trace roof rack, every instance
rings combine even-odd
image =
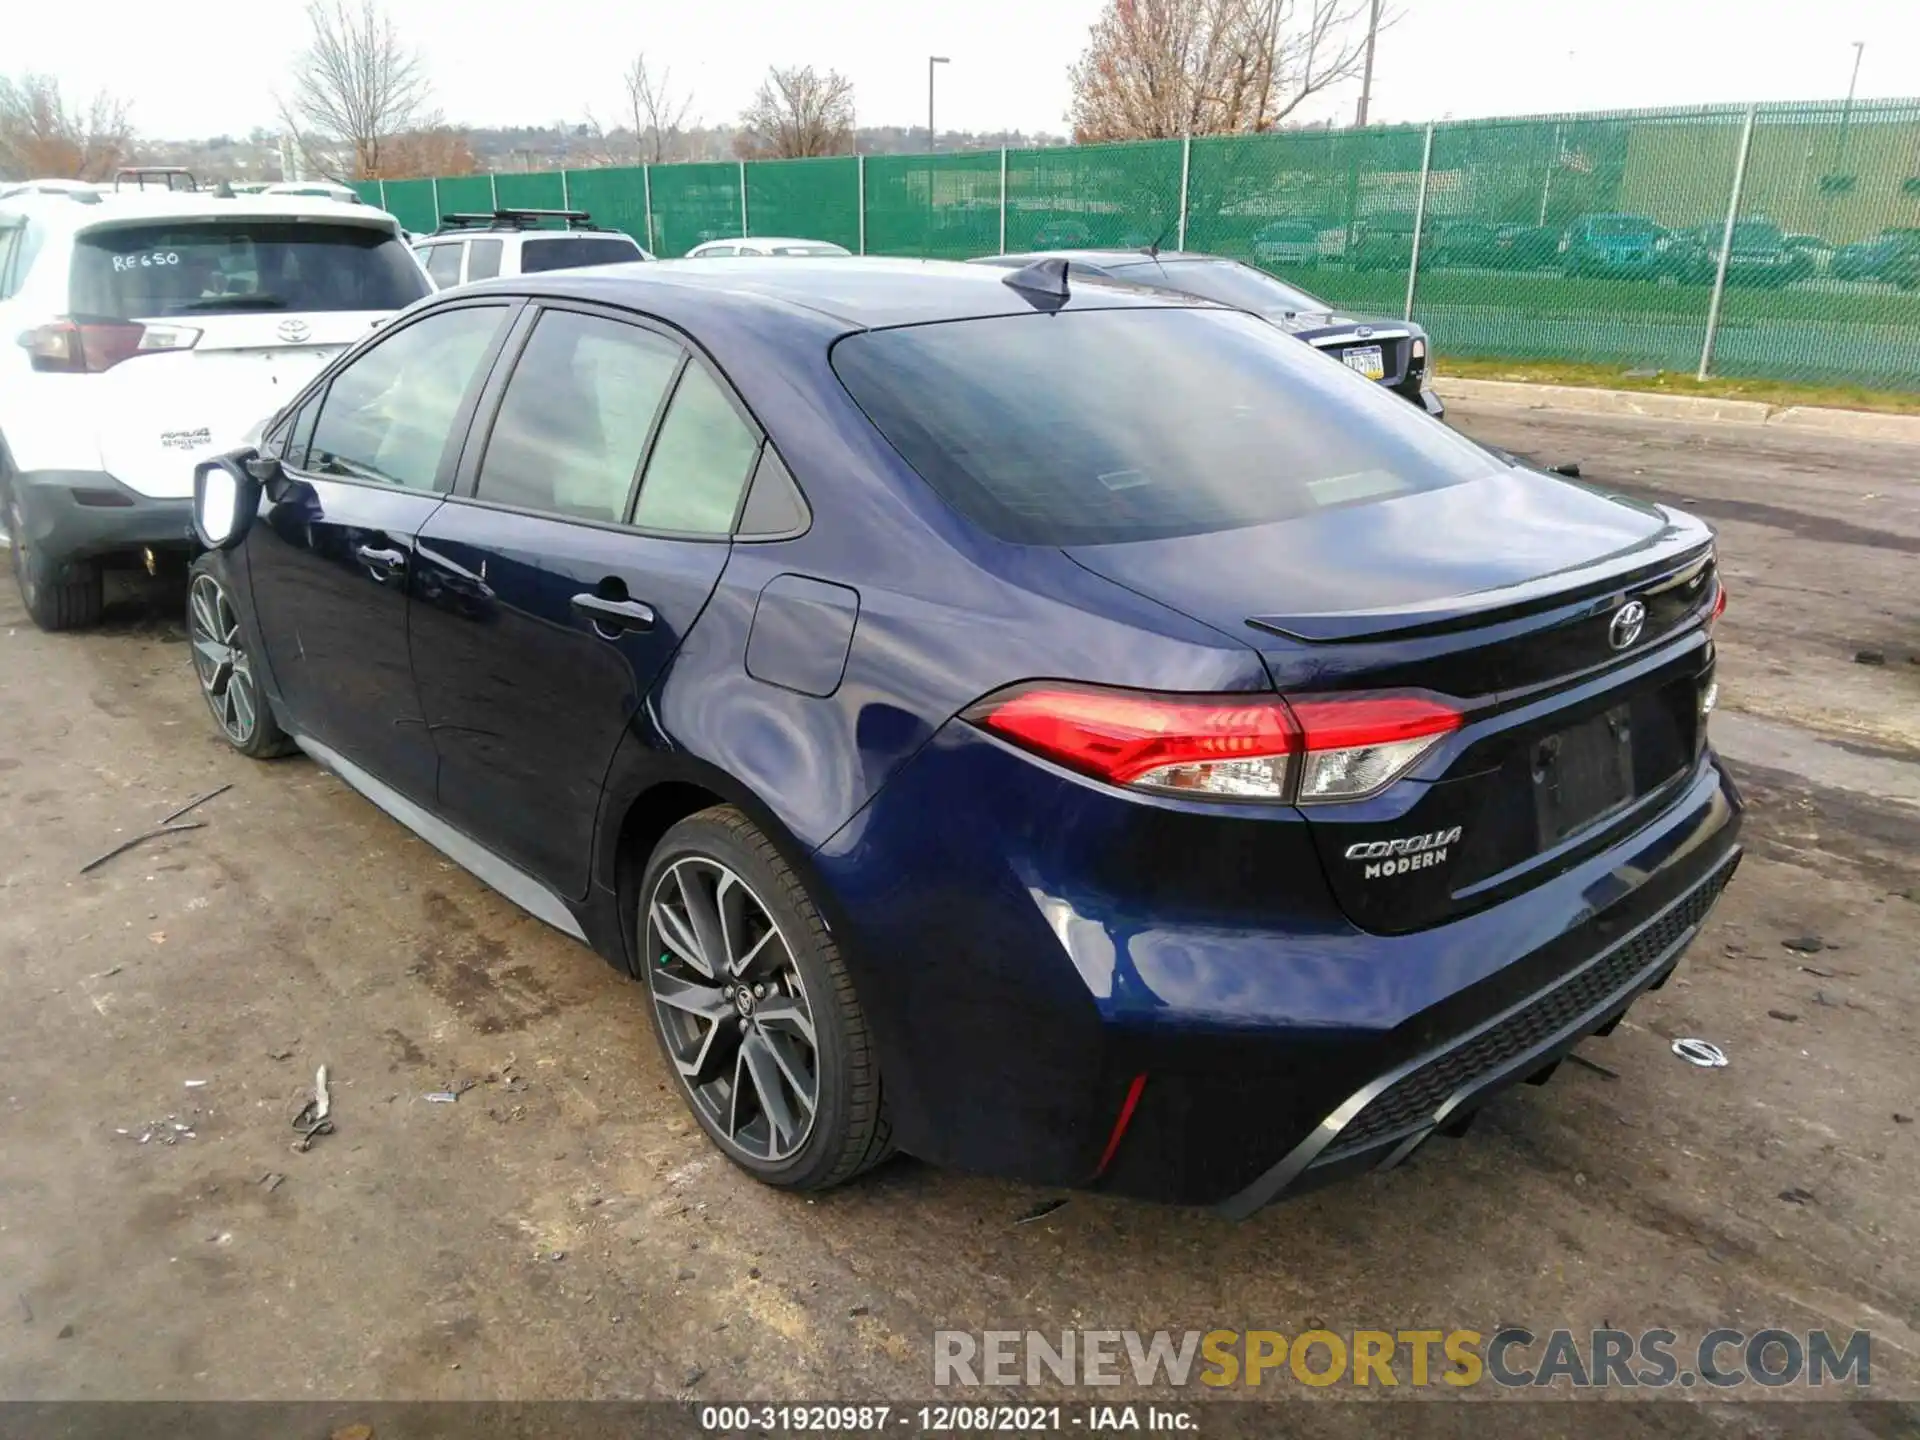
[[[538,227],[542,221],[563,220],[568,230],[597,230],[605,228],[594,224],[588,212],[576,210],[511,208],[482,212],[459,212],[442,214],[439,232],[480,228],[518,230]]]
[[[133,166],[116,169],[113,185],[116,192],[120,190],[124,181],[131,180],[138,189],[145,190],[149,179],[164,179],[166,189],[171,192],[175,190],[198,191],[199,185],[192,172],[184,167],[172,166]],[[184,186],[176,185],[174,181],[184,179]]]

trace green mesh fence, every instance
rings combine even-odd
[[[1713,373],[1920,390],[1920,100],[1758,106],[1722,107],[1541,117],[1012,151],[757,162],[741,166],[718,163],[441,179],[436,213],[430,181],[386,181],[385,204],[411,230],[430,230],[443,212],[503,206],[583,209],[671,258],[708,239],[777,234],[830,240],[865,253],[964,259],[999,251],[1179,244],[1265,267],[1353,314],[1415,317],[1431,330],[1442,371],[1447,355],[1593,362],[1626,369],[1694,371],[1707,355]],[[1731,246],[1723,245],[1738,172],[1741,176]]]
[[[860,244],[859,161],[850,156],[761,162],[747,166],[747,230],[752,235],[802,238],[829,241],[856,252]]]
[[[365,180],[352,183],[352,187],[364,203],[378,207],[382,204],[381,188],[382,182],[378,180]]]
[[[713,239],[736,238],[743,234],[740,166],[730,163],[708,163],[651,167],[654,251],[661,258],[677,258],[696,245]]]
[[[1178,228],[1182,145],[1176,141],[1010,151],[1007,158],[1006,247],[1009,252],[1090,247],[1146,248],[1160,239],[1171,248]]]
[[[999,151],[922,156],[875,156],[865,159],[866,250],[868,254],[963,259],[999,251],[1002,171]]]
[[[652,248],[647,228],[645,175],[641,167],[566,171],[569,208],[586,211],[596,223],[624,231],[642,245]]]

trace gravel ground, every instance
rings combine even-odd
[[[1877,1395],[1920,1399],[1920,1067],[1915,1067],[1920,913],[1920,450],[1670,422],[1460,407],[1462,429],[1549,462],[1579,460],[1591,482],[1690,505],[1719,525],[1733,605],[1724,623],[1719,741],[1751,799],[1748,861],[1674,981],[1544,1086],[1503,1097],[1464,1140],[1432,1144],[1409,1166],[1229,1224],[1205,1214],[1081,1196],[1026,1224],[1048,1193],[900,1161],[847,1190],[807,1200],[756,1187],[715,1156],[672,1092],[638,991],[587,951],[525,916],[304,760],[254,764],[219,742],[193,685],[173,592],[133,594],[94,633],[46,637],[27,623],[10,583],[0,594],[0,803],[7,818],[0,921],[0,1393],[8,1398],[929,1398],[935,1328],[1476,1328],[1869,1329]],[[146,845],[82,877],[80,864],[195,795],[224,784],[191,834]],[[288,1119],[322,1061],[332,1071],[337,1132],[294,1154]],[[1678,1035],[1708,1036],[1732,1055],[1726,1070],[1695,1070],[1667,1051]],[[1612,1407],[1580,1433],[1630,1429],[1667,1406]]]

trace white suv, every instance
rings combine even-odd
[[[143,555],[148,566],[191,550],[190,508],[195,462],[237,444],[331,358],[431,289],[392,216],[372,207],[313,197],[131,188],[67,193],[27,192],[0,200],[0,501],[13,550],[12,567],[29,613],[43,629],[69,629],[98,619],[104,567]]]
[[[625,233],[595,226],[586,211],[503,209],[490,212],[460,213],[443,215],[440,228],[428,236],[414,237],[414,251],[437,288],[443,290],[469,282],[563,269],[653,260],[654,256]],[[557,222],[565,228],[541,228],[548,221]]]

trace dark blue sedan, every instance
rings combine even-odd
[[[257,757],[299,748],[506,895],[647,984],[664,1053],[694,1115],[726,1156],[767,1183],[809,1189],[847,1180],[899,1149],[953,1167],[1249,1212],[1284,1193],[1401,1159],[1515,1081],[1538,1078],[1670,974],[1736,865],[1740,801],[1707,743],[1720,591],[1710,533],[1695,519],[1503,462],[1253,316],[1174,294],[1075,282],[1053,261],[1018,271],[924,262],[784,260],[671,263],[525,276],[432,297],[338,360],[267,425],[259,450],[200,468],[189,620],[198,679],[225,738]]]

